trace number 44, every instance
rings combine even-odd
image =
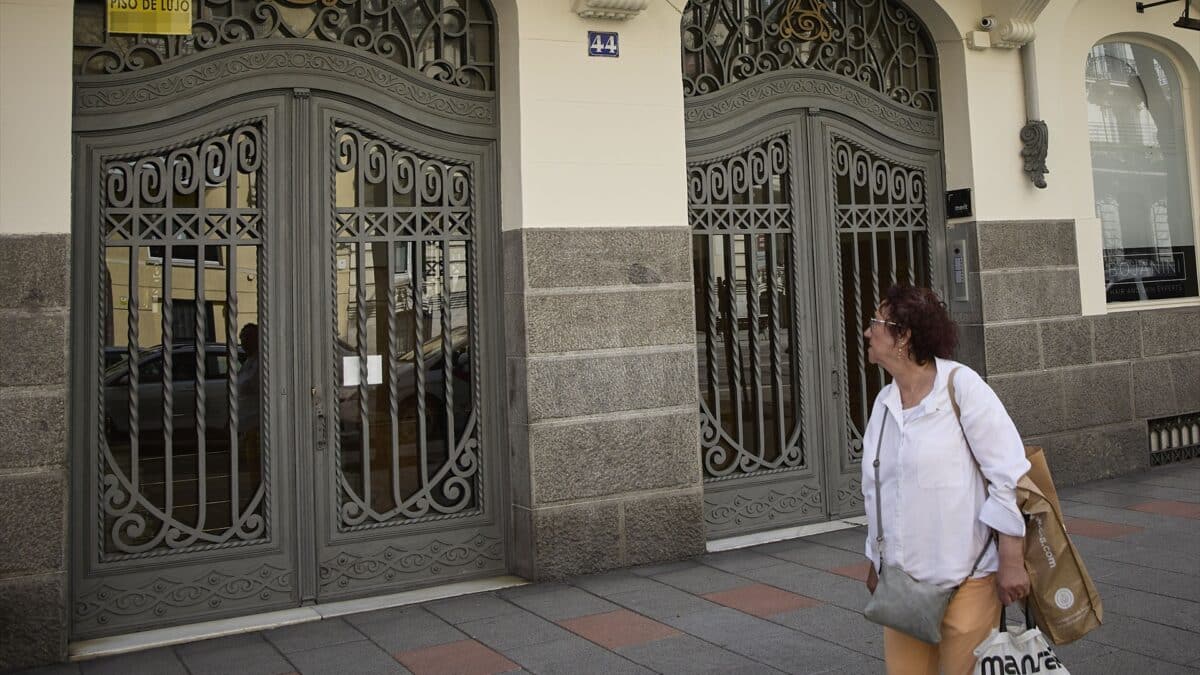
[[[590,46],[592,52],[597,54],[604,53],[615,55],[618,53],[617,39],[616,34],[596,34]]]

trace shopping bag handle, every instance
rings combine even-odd
[[[1022,608],[1025,619],[1026,630],[1035,628],[1035,623],[1031,614],[1028,602],[1022,603]],[[999,611],[999,632],[1007,632],[1007,625],[1005,613],[1006,607],[1002,605]]]

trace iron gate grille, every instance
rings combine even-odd
[[[795,329],[797,274],[790,136],[782,133],[718,160],[689,164],[688,176],[697,314],[697,343],[703,347],[699,359],[702,457],[706,481],[718,481],[760,473],[792,470],[806,467],[801,418],[801,365],[794,348],[798,343]],[[719,523],[732,514],[712,513],[709,520]]]
[[[264,261],[266,134],[262,121],[250,121],[200,140],[159,152],[106,159],[103,163],[98,327],[104,351],[99,363],[99,453],[96,478],[99,498],[100,558],[105,561],[265,542],[269,537],[268,486],[267,409],[260,405],[268,377],[259,326],[267,327]]]
[[[478,352],[476,328],[473,173],[471,167],[419,153],[400,143],[344,122],[334,127],[333,218],[330,269],[332,277],[335,350],[333,390],[339,392],[335,418],[336,469],[340,503],[339,530],[347,531],[479,513],[482,502],[477,410],[478,384],[473,360]]]
[[[682,24],[682,53],[685,96],[701,96],[768,72],[791,69],[819,70],[845,76],[906,106],[927,111],[937,110],[937,72],[935,47],[915,14],[894,0],[692,0],[684,10]]]
[[[830,141],[834,226],[837,232],[837,262],[841,293],[841,324],[844,328],[842,350],[845,356],[845,367],[841,369],[848,440],[848,468],[862,460],[862,436],[875,397],[886,383],[884,369],[867,363],[864,330],[888,286],[899,281],[925,286],[929,285],[929,261],[931,256],[928,234],[929,217],[924,170],[882,156],[847,138],[831,134]]]
[[[193,0],[192,35],[180,36],[109,34],[105,27],[105,0],[77,0],[75,7],[75,39],[74,66],[78,75],[101,75],[148,69],[198,52],[247,41],[274,38],[294,38],[340,43],[378,56],[446,84],[487,91],[495,90],[494,23],[489,5],[482,0]],[[274,65],[289,65],[286,58]]]

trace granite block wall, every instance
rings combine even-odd
[[[70,250],[69,234],[51,235],[0,235],[0,496],[0,671],[66,659],[67,638],[67,401]]]
[[[956,229],[967,231],[974,243],[972,300],[951,305],[963,326],[964,352],[972,356],[1009,411],[1028,444],[1044,446],[1057,482],[1066,485],[1147,468],[1150,463],[1147,420],[1200,410],[1200,306],[1165,309],[1137,309],[1115,305],[1103,316],[1081,316],[1074,225],[1071,221],[1040,222],[984,222],[955,225]]]
[[[704,552],[701,478],[695,410],[697,393],[689,238],[687,228],[534,228],[505,232],[506,332],[514,534],[513,570],[531,579],[548,579],[688,556]]]

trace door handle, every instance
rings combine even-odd
[[[320,453],[324,452],[326,448],[326,439],[327,431],[326,418],[323,403],[317,387],[313,387],[311,391],[316,422],[316,451]]]

